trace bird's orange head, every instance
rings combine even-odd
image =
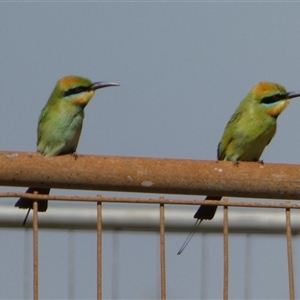
[[[57,83],[50,97],[49,101],[53,102],[61,99],[62,100],[69,101],[70,103],[84,107],[86,106],[94,95],[96,90],[102,88],[112,86],[118,86],[119,84],[111,82],[98,82],[92,83],[89,79],[77,76],[67,76],[60,79]]]
[[[300,96],[300,92],[287,92],[285,88],[281,85],[276,83],[266,82],[260,82],[252,88],[251,93],[253,98],[263,106],[266,110],[267,114],[276,117],[287,107],[289,103],[289,99],[294,98]]]

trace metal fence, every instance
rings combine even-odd
[[[205,161],[145,158],[87,156],[80,156],[76,161],[72,156],[50,157],[43,157],[37,154],[0,152],[0,185],[7,186],[26,186],[117,191],[175,194],[203,195],[207,194],[246,197],[268,198],[293,200],[300,199],[300,184],[297,178],[300,173],[300,165],[284,165],[249,163],[241,163],[237,168],[229,162],[209,162]],[[223,299],[228,299],[228,269],[229,265],[228,254],[228,210],[230,206],[241,207],[278,208],[285,210],[285,223],[287,246],[289,285],[290,299],[295,299],[293,271],[291,225],[290,213],[291,209],[299,209],[300,205],[286,201],[275,203],[255,201],[229,201],[225,198],[222,202],[206,201],[195,199],[152,197],[129,197],[89,196],[44,195],[9,192],[2,192],[0,197],[25,197],[33,200],[33,217],[32,221],[33,237],[33,291],[34,299],[38,299],[38,233],[39,227],[37,207],[37,199],[60,201],[81,201],[94,202],[97,218],[96,232],[97,236],[97,299],[102,299],[102,235],[103,231],[102,204],[111,202],[116,203],[143,203],[159,205],[160,263],[160,299],[167,299],[166,292],[165,216],[165,205],[200,205],[216,204],[223,207],[223,260],[224,264],[223,285]]]

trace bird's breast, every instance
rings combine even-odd
[[[56,155],[75,152],[78,144],[81,132],[84,116],[83,110],[72,111],[68,110],[63,112],[62,110],[60,114],[52,114],[46,121],[39,124],[38,131],[38,151],[45,155],[54,156]]]

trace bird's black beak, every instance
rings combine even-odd
[[[296,91],[292,92],[287,92],[286,97],[286,99],[290,99],[298,97],[300,97],[300,91]]]
[[[120,84],[112,82],[94,82],[96,83],[92,83],[91,87],[90,85],[90,90],[95,90],[107,87],[114,86],[119,86]]]

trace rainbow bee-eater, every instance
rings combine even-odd
[[[46,156],[56,156],[64,154],[69,154],[76,155],[76,151],[82,128],[84,116],[84,109],[94,95],[96,90],[102,88],[112,86],[118,86],[119,84],[111,82],[97,82],[93,83],[88,79],[77,76],[66,76],[59,80],[53,90],[48,101],[42,110],[39,118],[37,132],[37,151]],[[21,198],[16,202],[15,206],[20,208],[29,209],[22,225],[25,224],[29,213],[33,206],[33,200]],[[49,194],[50,188],[30,188],[25,192],[32,193],[35,191],[39,194]],[[42,212],[47,210],[47,201],[40,200],[38,203],[38,211]]]
[[[245,98],[241,102],[227,124],[217,150],[217,156],[218,160],[222,160],[233,161],[237,167],[239,161],[259,161],[261,155],[264,149],[270,142],[274,136],[276,131],[276,124],[277,118],[280,114],[289,104],[289,99],[300,96],[300,92],[287,92],[285,88],[279,84],[267,82],[260,82],[252,88]],[[204,205],[199,207],[194,216],[196,222],[191,232],[178,253],[180,255],[194,234],[197,228],[203,220],[210,220],[214,217],[217,207],[216,205]],[[204,200],[221,200],[222,196],[207,196]]]

